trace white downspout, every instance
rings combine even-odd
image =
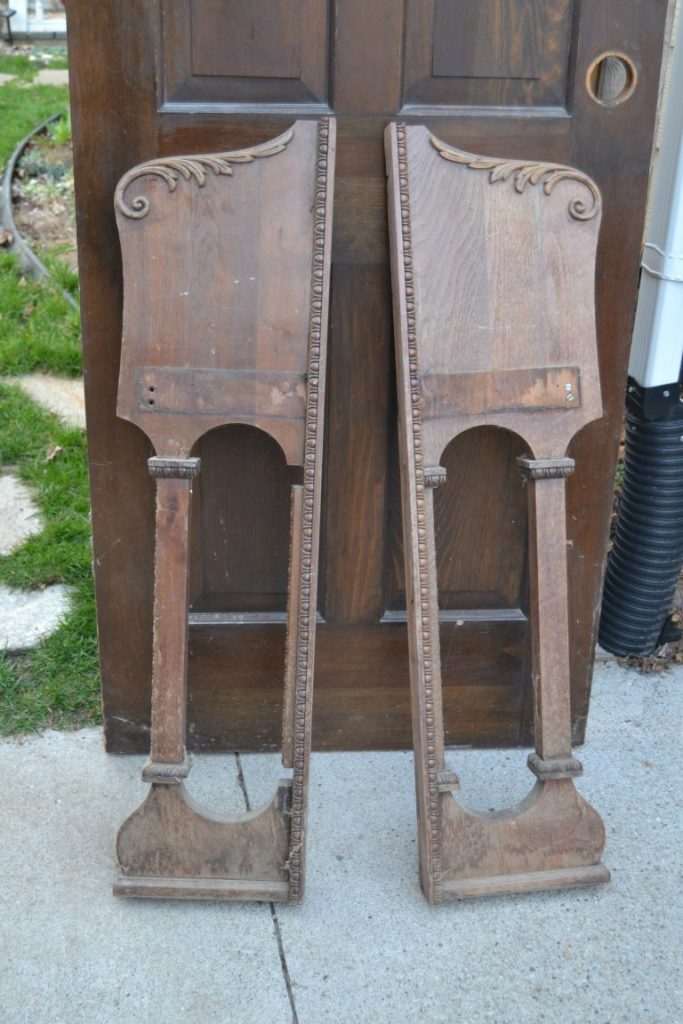
[[[662,118],[662,141],[653,181],[651,213],[644,247],[641,284],[628,375],[643,389],[671,386],[677,387],[683,358],[683,19],[679,4],[672,33],[673,45],[669,82]]]

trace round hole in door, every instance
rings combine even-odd
[[[614,106],[627,100],[634,92],[637,82],[637,70],[632,60],[624,54],[615,52],[608,52],[601,55],[593,61],[588,71],[586,80],[587,88],[591,96],[595,101],[604,106]]]

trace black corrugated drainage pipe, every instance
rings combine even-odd
[[[652,654],[666,636],[676,586],[683,564],[683,406],[678,385],[643,389],[629,377],[623,490],[620,499],[613,547],[608,558],[598,642],[609,652],[620,656]]]

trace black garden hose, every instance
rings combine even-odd
[[[652,420],[644,418],[638,400],[632,400],[627,414],[624,477],[613,547],[608,558],[598,642],[609,652],[620,656],[652,654],[660,643],[672,605],[676,586],[683,562],[683,420],[680,409],[674,407],[667,418]]]

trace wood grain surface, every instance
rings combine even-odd
[[[157,491],[150,758],[142,776],[153,785],[146,801],[121,827],[117,848],[123,880],[114,890],[123,895],[196,898],[202,878],[215,898],[286,898],[295,903],[303,898],[315,639],[335,143],[335,123],[328,118],[299,123],[269,143],[238,151],[154,159],[127,171],[116,188],[115,199],[124,270],[123,335],[117,413],[144,431],[157,452],[147,463]],[[269,807],[235,820],[218,820],[193,805],[181,782],[191,770],[186,750],[192,483],[201,470],[201,458],[190,454],[201,435],[228,425],[269,436],[299,482],[292,482],[288,582],[288,651],[284,668],[283,763],[292,772]],[[275,585],[268,571],[262,592],[270,594]],[[239,496],[229,492],[226,499],[239,509]],[[270,493],[256,490],[255,496],[264,504]]]
[[[609,874],[599,863],[606,836],[599,816],[574,790],[572,779],[582,770],[571,749],[570,670],[565,481],[575,468],[565,451],[576,432],[602,415],[595,332],[594,279],[602,199],[593,181],[577,169],[553,163],[484,158],[446,145],[424,127],[393,123],[386,131],[397,370],[402,503],[421,884],[429,903],[462,896],[540,888],[539,874],[546,871],[547,888],[559,887],[557,871],[572,885],[608,880]],[[445,763],[439,605],[434,494],[448,476],[441,457],[456,436],[479,428],[503,430],[519,438],[528,450],[516,460],[526,482],[528,503],[531,669],[534,691],[536,749],[528,764],[539,780],[525,802],[506,812],[474,814],[458,806],[453,796],[458,778]],[[435,381],[445,382],[434,401]],[[508,874],[515,885],[500,882]]]
[[[123,300],[120,254],[112,199],[117,181],[130,167],[158,156],[226,151],[259,145],[287,131],[295,120],[321,117],[320,105],[334,111],[339,124],[330,328],[327,434],[321,546],[315,745],[322,748],[408,747],[411,743],[401,533],[383,132],[390,118],[425,123],[440,138],[471,152],[553,161],[582,168],[599,184],[604,202],[596,287],[597,334],[605,418],[584,428],[571,445],[578,469],[567,483],[573,738],[582,741],[588,710],[593,652],[637,281],[666,8],[666,0],[603,0],[599,3],[411,2],[340,0],[333,6],[310,3],[296,44],[291,4],[284,6],[277,54],[272,55],[272,4],[250,3],[254,20],[245,37],[236,2],[129,0],[69,0],[67,6],[96,586],[106,739],[111,752],[143,751],[149,745],[154,514],[154,491],[145,467],[151,445],[135,426],[115,417]],[[192,601],[198,611],[262,612],[270,622],[191,626],[188,677],[191,744],[196,750],[231,750],[254,741],[271,750],[280,746],[282,695],[277,674],[284,658],[284,628],[271,618],[285,611],[290,483],[284,458],[263,433],[228,425],[202,437],[195,449],[202,462],[193,500],[199,510],[192,539]],[[446,454],[450,478],[435,494],[441,608],[487,613],[475,623],[441,623],[442,635],[463,632],[468,656],[443,662],[445,728],[448,743],[530,745],[533,731],[528,613],[526,502],[515,460],[523,451],[519,441],[493,429],[460,435]],[[602,52],[629,54],[638,73],[631,98],[611,107],[595,102],[586,86],[587,71]],[[226,14],[203,53],[192,54],[192,18],[213,18],[216,10]],[[253,56],[249,76],[237,75],[223,55],[239,51]],[[285,51],[289,69],[300,62],[301,78],[264,77],[264,70],[282,75]],[[463,17],[437,26],[437,11],[450,8]],[[539,78],[500,77],[539,65]],[[449,557],[447,537],[457,537],[459,563]],[[245,511],[229,500],[233,478]],[[272,499],[255,514],[260,489]],[[194,75],[195,66],[221,73]],[[219,662],[230,656],[229,677]],[[248,559],[258,567],[249,582]]]

